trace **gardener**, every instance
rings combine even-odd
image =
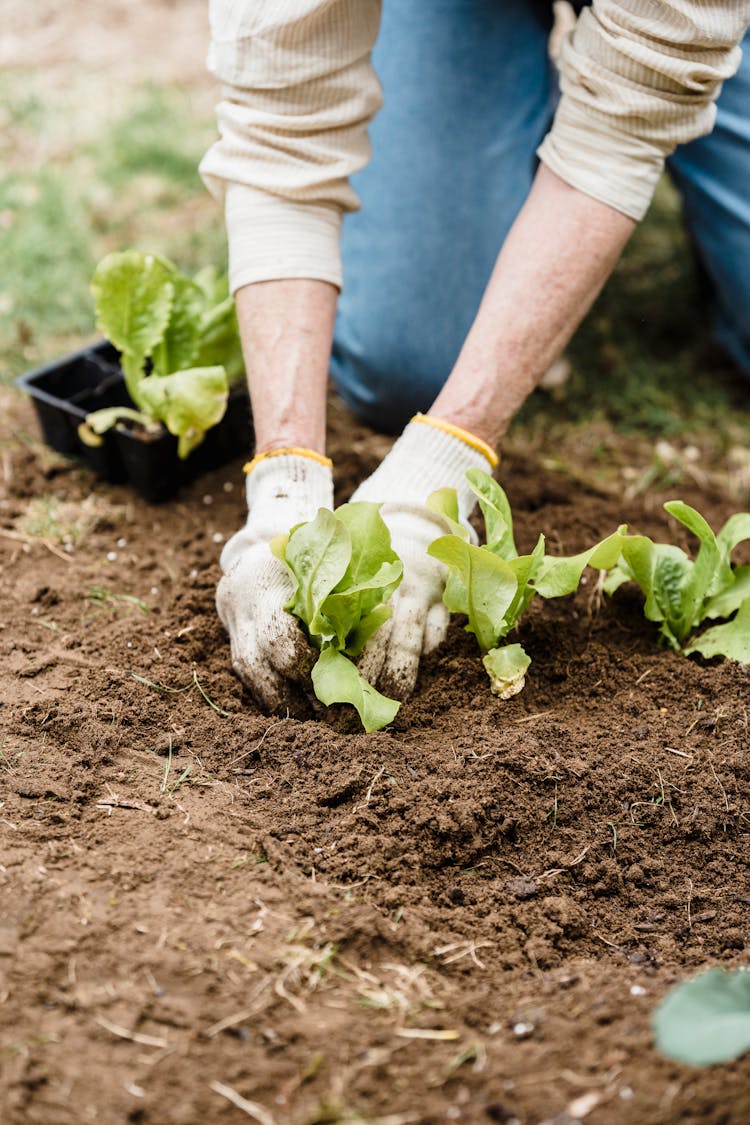
[[[364,674],[392,694],[406,695],[414,687],[420,656],[444,638],[443,573],[425,549],[441,529],[423,503],[432,489],[453,486],[465,520],[474,504],[464,480],[467,468],[496,466],[496,447],[522,403],[561,351],[598,293],[649,203],[666,158],[684,201],[689,230],[713,285],[716,330],[724,346],[750,375],[750,51],[742,64],[739,45],[750,19],[750,0],[594,0],[561,50],[559,103],[547,49],[552,7],[536,0],[387,0],[381,23],[379,0],[212,0],[212,69],[225,85],[218,110],[221,138],[206,155],[201,170],[212,191],[225,196],[232,287],[236,295],[252,400],[257,449],[247,475],[248,521],[225,546],[216,605],[230,636],[234,668],[263,704],[282,709],[313,662],[297,623],[283,611],[290,589],[284,566],[270,554],[268,539],[332,504],[331,462],[325,457],[325,403],[328,372],[352,410],[381,430],[404,431],[377,471],[358,488],[354,498],[379,501],[406,571],[390,621],[373,639],[364,657]],[[354,211],[343,234],[344,292],[339,242],[343,214]]]

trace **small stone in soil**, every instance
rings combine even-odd
[[[539,888],[535,881],[530,879],[520,877],[507,880],[504,886],[507,893],[521,901],[529,899],[535,896],[538,892]]]

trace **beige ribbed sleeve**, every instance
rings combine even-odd
[[[710,132],[715,121],[715,102],[723,81],[737,70],[741,56],[738,45],[750,20],[750,1],[668,0],[594,0],[593,6],[584,10],[562,49],[559,61],[562,95],[552,129],[539,149],[540,159],[567,183],[637,220],[644,216],[666,158],[678,145]]]
[[[380,88],[369,60],[379,27],[381,0],[211,0],[210,9],[212,39],[208,66],[223,84],[223,97],[217,109],[220,137],[203,159],[200,170],[212,194],[225,198],[232,290],[258,280],[300,277],[322,279],[341,287],[339,243],[342,213],[360,206],[347,178],[367,162],[370,151],[366,128],[381,103]]]
[[[370,157],[366,128],[381,103],[380,89],[369,59],[379,26],[380,0],[210,0],[212,40],[208,64],[224,85],[217,112],[221,137],[205,155],[200,169],[212,193],[225,198],[232,290],[253,281],[294,277],[317,278],[341,285],[339,242],[342,213],[359,207],[348,179]],[[750,18],[750,0],[594,0],[564,44],[560,59],[562,95],[552,130],[539,148],[540,159],[570,185],[638,220],[647,208],[665,159],[675,146],[711,131],[721,82],[735,72],[741,58],[738,46]]]

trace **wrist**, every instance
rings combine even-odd
[[[226,572],[246,548],[261,543],[266,543],[276,535],[285,533],[297,524],[313,519],[320,507],[332,508],[333,504],[332,461],[313,451],[291,447],[272,451],[258,455],[245,466],[248,514],[245,526],[227,542],[221,556],[221,568]]]
[[[423,505],[432,491],[448,486],[456,490],[461,518],[466,520],[475,506],[476,499],[466,480],[466,472],[473,467],[489,472],[498,462],[497,455],[486,442],[467,431],[432,415],[417,415],[409,424],[377,470],[360,487],[355,494],[355,499]]]

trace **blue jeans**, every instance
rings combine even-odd
[[[373,62],[384,89],[384,106],[371,127],[372,162],[352,180],[362,200],[362,210],[345,218],[343,238],[344,290],[340,299],[331,372],[341,395],[354,412],[378,428],[397,433],[416,411],[428,409],[451,369],[475,315],[501,245],[529,191],[536,167],[535,151],[550,125],[557,94],[554,71],[546,56],[552,4],[531,0],[386,0]],[[750,34],[740,72],[726,83],[718,104],[717,127],[711,135],[680,148],[668,164],[682,195],[691,235],[713,289],[716,331],[723,346],[750,376]]]

